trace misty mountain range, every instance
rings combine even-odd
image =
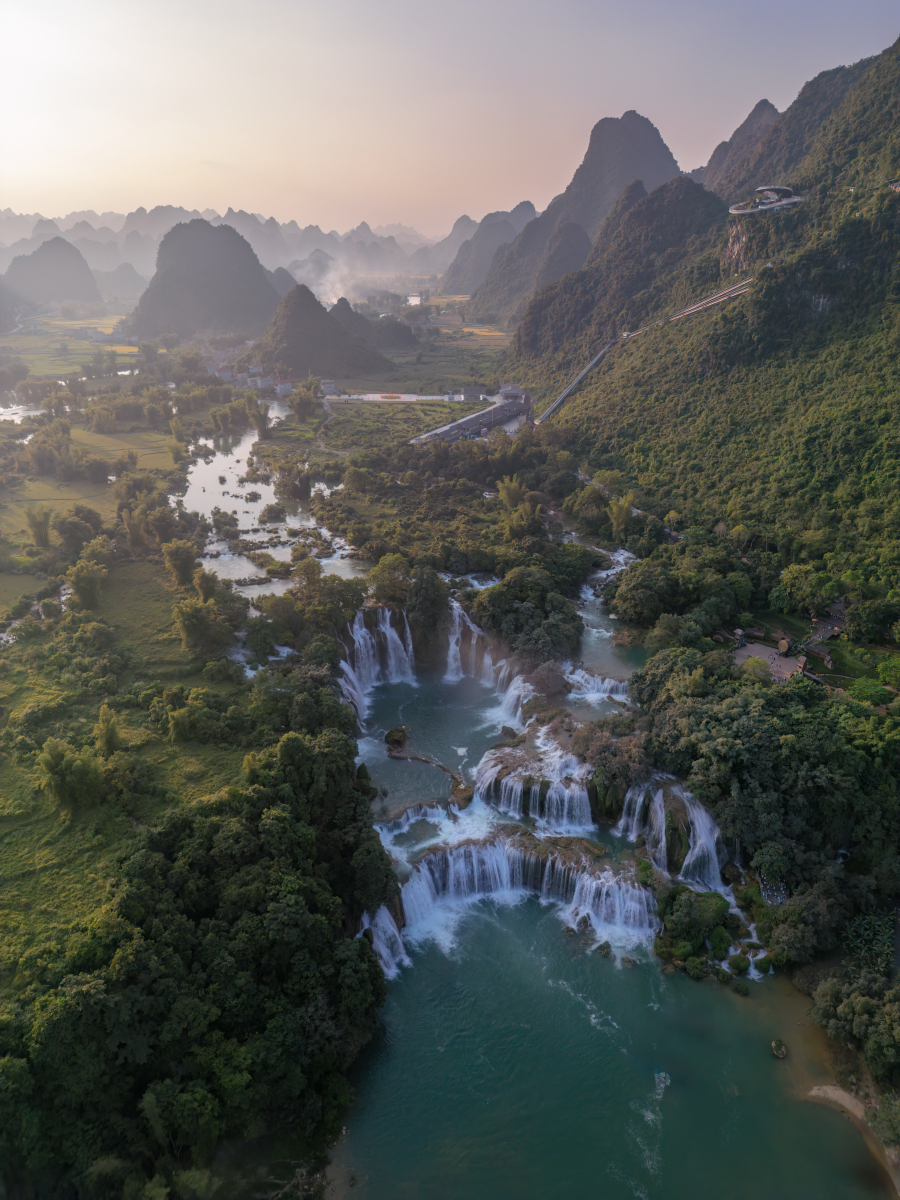
[[[238,273],[255,297],[245,313],[248,333],[264,327],[282,298],[297,284],[305,285],[326,304],[353,293],[357,277],[439,275],[442,294],[471,296],[467,311],[473,319],[517,325],[535,295],[598,258],[598,236],[622,195],[639,180],[643,195],[684,174],[726,202],[744,198],[762,183],[786,183],[824,124],[872,64],[868,61],[824,71],[807,84],[783,114],[767,100],[760,100],[730,138],[718,145],[705,166],[683,173],[654,124],[634,111],[599,121],[592,130],[586,154],[568,186],[540,214],[528,200],[507,211],[488,213],[480,222],[461,215],[447,236],[435,241],[400,223],[372,228],[365,222],[342,234],[230,208],[223,214],[164,205],[127,213],[80,211],[55,219],[0,210],[0,262],[7,307],[11,296],[35,303],[91,298],[143,299],[136,315],[146,337],[157,324],[165,331],[199,329],[205,320],[222,329],[227,315],[210,291],[216,273],[205,251],[187,254],[187,261],[197,263],[203,279],[178,278],[193,296],[206,296],[193,317],[172,292],[173,260],[160,261],[160,249],[175,229],[194,229],[192,244],[210,246],[208,230],[230,228],[256,262]],[[236,243],[226,235],[214,244],[234,251]],[[175,305],[168,323],[160,298]]]

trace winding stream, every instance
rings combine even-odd
[[[652,951],[656,906],[630,866],[634,837],[644,835],[655,861],[665,865],[661,829],[654,849],[654,807],[668,782],[650,784],[614,828],[593,826],[582,764],[531,727],[514,754],[494,750],[502,727],[525,730],[521,709],[530,687],[493,658],[461,611],[454,613],[446,660],[429,672],[416,667],[403,618],[384,609],[359,617],[345,634],[344,692],[365,724],[359,751],[382,795],[373,803],[373,819],[402,879],[403,931],[387,909],[371,916],[372,937],[391,984],[379,1033],[353,1069],[357,1096],[334,1154],[327,1195],[384,1200],[426,1196],[431,1200],[540,1200],[570,1196],[680,1200],[714,1196],[852,1200],[890,1195],[886,1179],[856,1129],[840,1114],[802,1101],[810,1086],[831,1081],[823,1062],[824,1035],[804,1017],[809,1002],[782,979],[756,980],[747,999],[714,984],[661,973]],[[643,653],[613,643],[614,621],[589,585],[582,594],[585,631],[579,663],[567,665],[571,710],[582,720],[615,710]],[[258,529],[259,510],[274,497],[271,484],[238,485],[255,433],[219,443],[211,460],[192,466],[184,502],[188,509],[237,508],[242,530]],[[707,811],[695,814],[683,793],[692,843],[680,873],[693,886],[722,887],[717,831]],[[451,778],[435,764],[388,757],[383,733],[400,724],[410,726],[412,750],[445,764],[476,786],[475,798],[460,812],[450,799]],[[303,505],[289,502],[272,555],[290,559],[291,529],[315,523]],[[235,580],[259,572],[215,545],[210,567]],[[323,568],[356,575],[363,569],[338,547]],[[769,1043],[780,1035],[791,1045],[787,1062],[774,1060]],[[240,588],[247,595],[288,586],[284,580]],[[241,493],[254,490],[262,497],[251,505]]]

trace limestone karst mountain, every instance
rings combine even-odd
[[[252,348],[246,357],[248,362],[259,364],[266,371],[286,370],[296,378],[311,375],[344,378],[359,374],[379,373],[390,369],[392,364],[359,336],[349,331],[322,306],[310,290],[305,285],[296,285],[281,301],[264,335]]]
[[[727,185],[733,178],[744,176],[765,134],[778,119],[778,110],[766,98],[759,101],[748,116],[727,141],[718,144],[705,167],[699,168],[690,173],[692,178],[701,183],[709,190],[718,192],[722,184]]]
[[[130,330],[137,336],[151,338],[167,332],[186,337],[202,331],[216,331],[252,334],[262,333],[277,307],[278,294],[248,242],[229,225],[215,226],[200,218],[175,226],[166,234],[159,246],[155,273],[130,319]]]
[[[104,301],[116,298],[124,300],[137,300],[146,289],[149,281],[146,277],[140,275],[130,263],[121,263],[114,269],[109,271],[93,270],[92,273],[99,288]]]
[[[512,241],[537,214],[532,202],[523,201],[510,212],[499,211],[487,214],[471,237],[461,245],[442,281],[441,290],[446,295],[471,295],[485,278],[497,249],[502,245]]]
[[[330,310],[330,316],[341,323],[346,330],[377,349],[386,353],[399,352],[408,352],[417,346],[418,340],[410,327],[393,317],[387,316],[377,319],[370,319],[354,310],[346,298],[341,297]]]
[[[870,58],[849,66],[841,66],[821,73],[804,85],[797,97],[785,111],[772,120],[772,108],[762,109],[769,102],[761,101],[728,142],[718,146],[699,178],[703,185],[731,202],[742,199],[757,187],[769,183],[795,185],[798,181],[796,172],[819,134],[847,96],[877,61]]]
[[[77,249],[59,235],[44,242],[29,254],[19,255],[12,260],[4,276],[4,282],[11,291],[31,302],[44,304],[69,300],[88,302],[100,302],[101,295],[87,262]]]
[[[590,242],[594,239],[624,188],[635,179],[642,179],[649,191],[680,173],[678,165],[656,128],[648,119],[629,110],[620,118],[604,118],[594,126],[586,154],[565,191],[554,199],[543,213],[528,224],[512,242],[498,249],[483,283],[473,295],[470,307],[471,316],[513,322],[520,317],[533,293],[549,242],[560,225],[572,223],[581,227]],[[572,262],[574,241],[569,233],[569,254],[563,255],[566,265]],[[549,262],[543,274],[545,279],[550,273]]]

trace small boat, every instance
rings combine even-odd
[[[787,1048],[783,1041],[779,1038],[772,1041],[772,1050],[775,1057],[783,1060],[787,1055]]]

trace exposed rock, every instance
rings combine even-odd
[[[411,732],[410,727],[406,725],[402,725],[389,730],[385,735],[384,740],[389,746],[396,747],[404,746],[407,742]]]

